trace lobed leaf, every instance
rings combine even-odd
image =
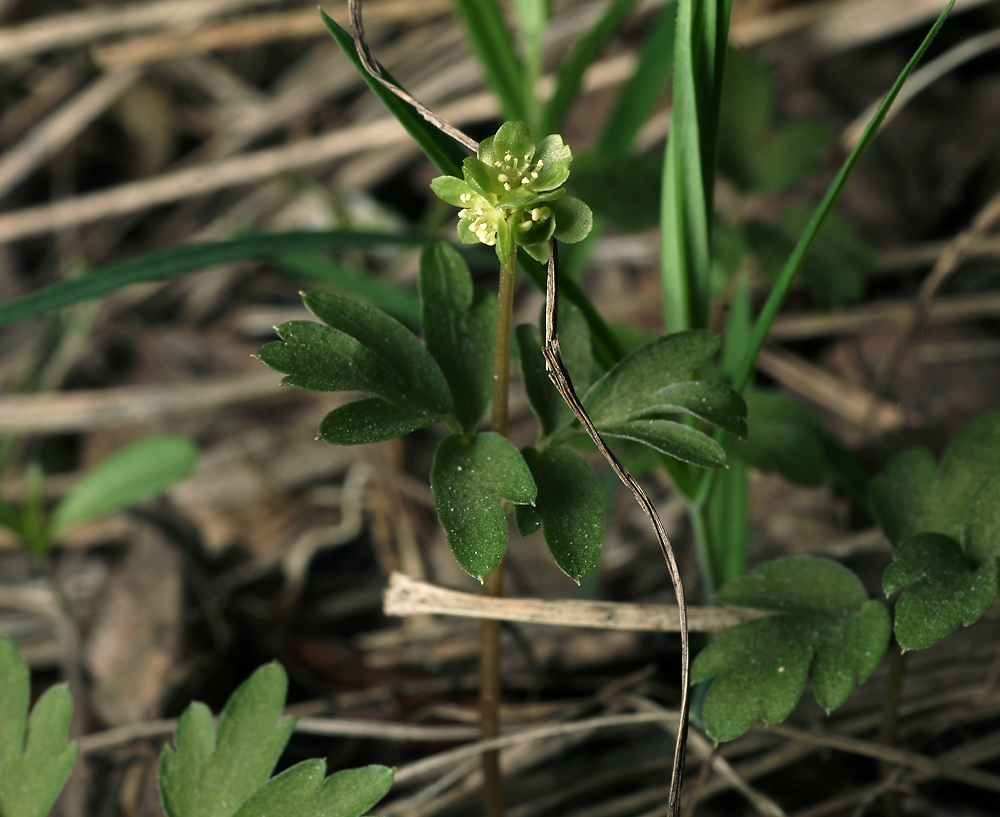
[[[421,411],[405,406],[397,406],[379,397],[372,397],[351,402],[328,413],[319,424],[318,438],[326,442],[337,445],[357,445],[384,441],[445,420],[447,415]]]
[[[904,650],[926,648],[936,643],[959,627],[973,624],[996,599],[998,570],[995,558],[977,567],[969,563],[958,542],[940,533],[925,532],[911,536],[895,549],[892,562],[883,573],[883,590],[888,595],[898,590],[904,590],[895,606],[895,635]]]
[[[465,431],[472,432],[484,415],[490,403],[492,375],[493,333],[496,320],[496,300],[486,288],[474,285],[465,262],[453,248],[443,243],[433,243],[425,247],[421,255],[419,287],[423,330],[427,350],[437,362],[448,384],[456,416]]]
[[[274,817],[279,814],[294,817],[360,817],[381,800],[390,789],[393,779],[393,770],[384,766],[369,766],[337,772],[324,779],[327,764],[322,760],[315,759],[302,762],[274,777],[252,795],[237,811],[235,817]]]
[[[495,570],[503,558],[508,538],[506,517],[501,503],[530,504],[536,500],[537,490],[530,471],[519,451],[505,438],[492,431],[467,438],[459,434],[448,435],[440,443],[436,451],[430,477],[436,511],[454,555],[462,568],[480,581]]]
[[[661,419],[639,419],[622,423],[596,423],[598,430],[603,434],[643,443],[661,452],[684,462],[707,468],[724,466],[726,462],[725,452],[720,444],[704,433],[682,423]]]
[[[66,783],[78,754],[78,743],[66,741],[72,710],[72,700],[65,684],[50,687],[36,703],[29,717],[30,671],[26,662],[21,659],[13,640],[0,637],[0,814],[4,817],[46,817]]]
[[[590,466],[575,452],[561,446],[553,446],[540,451],[530,447],[522,450],[522,455],[539,490],[534,505],[518,505],[516,511],[519,530],[524,536],[541,526],[546,544],[556,563],[568,576],[578,583],[597,566],[604,534],[605,512],[603,491]]]
[[[199,449],[189,438],[175,434],[162,434],[141,439],[113,453],[87,472],[55,508],[50,521],[50,537],[54,538],[75,524],[112,513],[159,495],[190,474],[199,458]]]
[[[175,748],[165,746],[161,755],[159,777],[162,805],[168,817],[230,817],[259,788],[268,780],[294,728],[295,719],[281,717],[287,690],[287,676],[279,664],[271,663],[260,668],[238,687],[228,701],[215,727],[209,708],[198,702],[192,703],[181,716],[174,738]]]
[[[657,391],[653,396],[654,404],[633,414],[635,418],[664,415],[687,415],[706,421],[740,437],[747,437],[747,406],[742,396],[722,382],[685,381],[668,385]]]
[[[816,700],[828,711],[842,704],[856,683],[863,682],[876,668],[888,644],[891,624],[885,607],[869,600],[859,580],[848,570],[835,562],[804,556],[769,561],[748,574],[726,583],[716,594],[716,600],[725,604],[774,611],[776,615],[749,621],[718,636],[696,658],[692,666],[692,682],[714,679],[704,701],[703,715],[706,729],[716,740],[731,740],[747,731],[758,717],[768,724],[783,720],[794,708],[811,673]]]

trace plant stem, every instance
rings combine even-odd
[[[507,436],[509,419],[509,376],[514,280],[516,249],[508,261],[501,266],[494,354],[491,428],[496,433]],[[500,664],[500,622],[483,619],[481,626],[480,659],[480,702],[481,738],[487,739],[499,736]],[[486,817],[503,817],[503,794],[498,751],[494,750],[482,754],[482,763]],[[495,597],[502,595],[503,567],[502,562],[499,567],[483,581],[484,596]]]
[[[899,709],[906,666],[906,657],[895,640],[890,644],[888,656],[889,670],[883,706],[882,721],[879,733],[880,743],[895,749],[898,735]],[[900,817],[901,808],[899,792],[888,788],[883,795],[883,804],[887,817]],[[880,764],[880,775],[884,781],[896,767],[883,760]]]

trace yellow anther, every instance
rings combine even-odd
[[[544,166],[543,160],[539,159],[536,163],[536,168],[540,169]]]
[[[512,157],[510,153],[507,153],[504,157],[504,161],[510,162],[508,161],[510,161]]]
[[[508,177],[505,173],[500,173],[497,178],[501,183],[506,182],[508,181]]]
[[[521,180],[521,184],[524,185],[528,184],[530,180],[529,179],[528,177],[523,177]]]
[[[538,221],[541,217],[541,210],[538,208],[533,208],[531,212],[531,217],[533,221]]]
[[[527,232],[532,226],[532,220],[525,220],[517,225],[517,228],[522,232]]]
[[[511,187],[509,183],[504,183],[503,188],[504,186],[505,191],[510,191],[511,189]]]
[[[524,160],[527,161],[525,162],[530,161],[531,155],[526,153],[525,155],[524,153]]]
[[[530,173],[532,179],[536,179],[538,178],[538,174],[536,171],[532,171],[531,174]]]

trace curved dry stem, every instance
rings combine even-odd
[[[671,577],[679,612],[681,640],[681,695],[680,714],[671,783],[668,802],[668,812],[671,817],[679,816],[689,716],[689,681],[690,663],[687,612],[683,586],[674,552],[656,510],[641,488],[609,448],[597,430],[575,392],[560,350],[557,328],[556,242],[552,242],[548,267],[545,316],[545,342],[542,350],[550,378],[562,397],[622,482],[631,492],[653,528],[659,543]]]
[[[420,115],[440,130],[474,153],[478,151],[478,142],[470,137],[462,131],[441,118],[407,92],[384,77],[379,66],[372,55],[365,36],[362,19],[362,0],[349,0],[349,16],[353,36],[360,60],[368,73],[388,90],[415,108]]]

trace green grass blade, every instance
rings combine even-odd
[[[520,37],[520,51],[523,62],[523,73],[520,86],[525,90],[526,120],[530,132],[536,135],[536,139],[553,132],[542,125],[541,107],[537,95],[537,85],[542,73],[544,65],[543,40],[549,16],[549,0],[514,0],[514,5]]]
[[[954,4],[951,0],[895,82],[866,128],[862,137],[846,159],[792,253],[760,312],[745,353],[739,366],[733,373],[732,381],[735,388],[742,391],[750,379],[757,356],[765,341],[772,325],[780,310],[795,278],[819,230],[865,150],[873,139],[892,104],[906,80],[916,67],[946,19]]]
[[[706,327],[708,320],[715,161],[722,73],[729,16],[729,0],[717,3],[680,0],[674,54],[674,102],[672,126],[666,149],[661,206],[661,269],[664,319],[667,330],[671,332]]]
[[[671,1],[662,9],[655,25],[647,37],[642,49],[635,72],[623,88],[612,114],[607,121],[598,144],[599,151],[625,156],[630,152],[635,138],[659,97],[672,68],[677,19],[677,9]]]
[[[291,275],[319,283],[328,284],[345,293],[360,296],[394,317],[410,329],[418,330],[420,326],[420,305],[417,293],[374,277],[362,271],[321,256],[304,254],[278,256],[272,262],[275,267]]]
[[[534,89],[524,87],[524,70],[515,52],[496,0],[454,0],[455,13],[462,24],[469,42],[483,69],[486,81],[500,101],[504,119],[511,121],[527,121],[529,110],[528,100],[534,96]],[[542,138],[538,134],[534,134],[536,139]]]
[[[361,62],[353,39],[350,34],[320,10],[321,17],[329,32],[355,67],[364,80],[393,116],[399,121],[428,157],[443,174],[460,175],[461,164],[467,154],[461,146],[425,119],[408,103],[402,100],[368,74]],[[383,76],[398,86],[402,87],[388,72],[382,69]]]
[[[542,134],[549,134],[558,130],[566,114],[577,95],[584,72],[591,65],[611,36],[619,27],[635,5],[636,0],[613,0],[595,24],[574,47],[558,71],[556,87],[552,96],[547,102],[542,120]]]
[[[344,250],[391,244],[414,246],[423,243],[427,239],[420,235],[393,235],[384,232],[338,231],[307,231],[245,236],[231,240],[187,245],[141,256],[94,271],[81,277],[55,284],[4,304],[0,304],[0,326],[108,294],[131,284],[167,279],[220,264],[249,259],[258,259],[317,250]]]

